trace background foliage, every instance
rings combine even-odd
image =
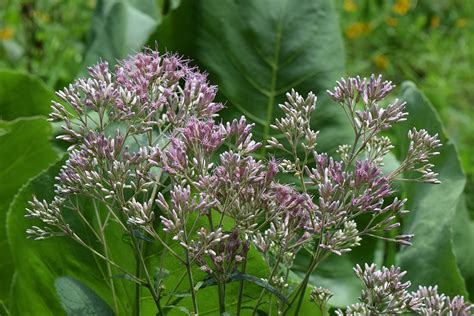
[[[415,285],[439,284],[441,291],[450,295],[461,294],[474,300],[474,223],[474,128],[473,27],[473,3],[468,0],[416,1],[345,0],[293,1],[287,0],[243,1],[221,0],[97,0],[79,1],[38,0],[34,1],[10,0],[0,4],[0,314],[25,315],[40,311],[44,314],[81,313],[107,314],[111,299],[101,280],[101,266],[76,245],[61,239],[40,243],[26,240],[24,232],[29,223],[24,218],[26,202],[34,194],[49,197],[65,144],[53,140],[58,127],[45,121],[54,91],[68,84],[100,58],[108,60],[111,64],[146,45],[180,53],[208,72],[212,81],[220,87],[220,98],[226,102],[225,118],[234,118],[244,114],[257,125],[256,136],[263,140],[270,136],[269,124],[279,113],[276,106],[290,88],[294,88],[302,94],[313,91],[320,97],[313,126],[321,130],[320,151],[331,150],[348,138],[348,126],[338,108],[324,96],[324,92],[342,75],[380,73],[400,86],[398,96],[408,102],[409,120],[391,136],[404,149],[402,135],[411,125],[440,134],[445,145],[435,164],[443,184],[436,186],[411,185],[400,187],[400,194],[409,198],[412,212],[402,228],[407,232],[415,234],[414,246],[400,249],[393,245],[367,240],[353,252],[343,257],[331,257],[309,281],[315,285],[328,287],[336,293],[332,303],[339,306],[355,303],[361,287],[350,269],[357,263],[400,264]],[[298,279],[307,259],[301,256],[293,272],[294,281]],[[120,248],[121,238],[116,235],[117,247],[113,252],[116,257],[126,256]],[[127,296],[127,280],[123,280],[122,295]],[[145,299],[142,310],[145,315],[150,305]],[[217,307],[210,305],[199,309],[211,312]],[[97,310],[83,310],[91,301]],[[125,313],[131,308],[124,303],[119,309]],[[386,166],[397,164],[396,156]]]

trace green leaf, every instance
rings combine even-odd
[[[474,264],[473,266],[474,258],[474,222],[470,220],[468,211],[466,206],[465,195],[460,200],[453,223],[453,233],[454,253],[461,273],[465,280],[466,285],[471,301],[474,299]]]
[[[419,183],[408,183],[405,188],[405,194],[408,199],[407,208],[412,211],[407,217],[403,228],[405,233],[414,234],[413,246],[403,247],[399,253],[398,262],[402,269],[407,271],[407,279],[411,280],[413,288],[422,285],[438,285],[440,291],[448,295],[467,294],[465,284],[457,264],[454,252],[452,227],[457,208],[460,202],[465,183],[465,177],[461,168],[455,147],[446,137],[439,117],[429,101],[416,87],[413,83],[403,83],[402,88],[402,99],[407,102],[408,119],[397,127],[397,131],[402,148],[408,148],[407,131],[413,127],[426,129],[431,134],[439,133],[443,145],[440,149],[440,155],[433,159],[434,170],[439,173],[440,185],[431,185]],[[400,158],[404,158],[404,154]]]
[[[57,237],[39,241],[30,240],[26,238],[26,229],[34,225],[41,225],[40,221],[25,218],[26,209],[33,194],[39,198],[51,201],[54,195],[55,178],[64,162],[62,159],[30,181],[20,191],[15,198],[10,207],[7,220],[8,239],[11,247],[16,269],[15,279],[11,291],[11,311],[13,315],[61,315],[63,311],[54,289],[54,283],[57,278],[66,275],[78,279],[100,296],[111,306],[115,305],[108,282],[111,278],[107,277],[105,263],[91,254],[90,251],[66,237]],[[135,271],[135,258],[128,244],[122,241],[122,231],[113,224],[109,223],[107,238],[111,260],[118,262],[130,272]],[[120,314],[131,314],[133,302],[134,284],[128,280],[121,280],[113,279],[118,299],[118,309]],[[97,245],[93,236],[88,235],[86,229],[73,214],[67,214],[68,222],[77,234],[81,236],[91,245]],[[85,217],[92,218],[93,209],[90,203],[82,203],[80,207]],[[118,270],[112,269],[112,274],[118,274]]]
[[[196,18],[197,9],[196,6],[197,2],[193,0],[184,0],[171,5],[171,11],[164,16],[159,26],[148,40],[148,46],[153,47],[157,44],[160,51],[178,52],[188,58],[190,57],[195,58],[196,38],[196,32],[200,25]]]
[[[257,124],[256,133],[266,140],[270,134],[270,125],[279,113],[277,104],[283,102],[286,92],[293,88],[304,96],[311,90],[321,96],[329,88],[333,86],[344,70],[344,51],[336,14],[330,0],[315,1],[311,0],[293,1],[286,0],[270,1],[258,1],[213,0],[200,2],[199,9],[201,25],[198,31],[197,50],[198,60],[211,75],[228,103],[227,117],[237,117],[243,114]],[[337,116],[327,111],[333,107],[325,107],[321,105],[315,116],[317,124],[323,116],[333,123]],[[339,134],[332,129],[332,143],[337,142]],[[326,132],[321,125],[317,126]]]
[[[102,316],[115,315],[112,310],[96,293],[80,282],[70,277],[59,277],[55,282],[56,291],[60,299],[62,305],[68,316]]]
[[[38,78],[29,74],[24,73],[11,70],[0,70],[0,120],[13,120],[20,117],[25,117],[49,114],[51,101],[54,97],[54,93]]]
[[[252,275],[238,272],[231,274],[227,280],[227,283],[238,281],[242,280],[250,282],[257,285],[278,298],[280,300],[286,303],[288,301],[286,297],[275,288],[266,281],[261,278]],[[200,287],[200,290],[209,286],[217,285],[217,281],[214,279],[205,279]]]
[[[10,122],[0,121],[0,166],[3,166],[0,170],[0,253],[2,253],[2,259],[0,262],[0,299],[7,299],[9,291],[11,278],[14,270],[13,261],[7,241],[6,236],[6,216],[9,205],[17,192],[24,183],[44,169],[48,167],[53,161],[57,159],[57,155],[50,144],[49,139],[51,136],[51,128],[49,124],[45,119],[36,117],[37,118],[23,118]]]
[[[110,64],[114,64],[116,60],[124,57],[141,49],[142,45],[146,43],[148,38],[154,31],[158,23],[157,21],[159,14],[155,0],[147,0],[141,1],[135,0],[98,0],[93,19],[92,39],[87,48],[84,60],[84,66],[90,66],[95,63],[100,59],[107,60]]]
[[[230,279],[232,281],[244,280],[255,284],[264,289],[270,293],[275,296],[280,300],[284,302],[288,302],[285,296],[267,282],[253,275],[245,274],[241,273],[237,273],[233,275],[232,275]]]

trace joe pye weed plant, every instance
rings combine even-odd
[[[408,246],[413,235],[397,234],[406,201],[395,197],[394,181],[413,181],[439,184],[429,159],[438,154],[439,139],[423,130],[412,129],[407,136],[410,141],[407,155],[396,170],[384,173],[381,168],[385,157],[394,147],[383,132],[406,118],[405,103],[397,100],[385,106],[381,104],[395,86],[379,77],[341,79],[329,95],[345,112],[354,132],[354,143],[340,146],[335,157],[317,151],[318,132],[311,129],[310,120],[318,99],[312,92],[303,97],[295,91],[288,92],[286,102],[280,105],[284,115],[272,125],[280,137],[271,137],[265,145],[253,140],[252,126],[245,117],[222,123],[218,115],[223,105],[215,101],[217,87],[210,85],[205,75],[175,55],[146,50],[121,62],[112,72],[105,61],[89,69],[90,78],[78,80],[58,94],[63,103],[54,103],[50,120],[62,122],[64,133],[58,138],[71,142],[68,158],[56,179],[55,197],[51,202],[32,198],[27,216],[37,219],[38,224],[27,230],[28,237],[38,240],[54,237],[70,238],[89,250],[95,258],[105,262],[104,280],[111,293],[113,310],[119,314],[122,299],[117,294],[117,277],[136,283],[133,306],[134,314],[139,314],[142,295],[152,296],[158,316],[182,310],[197,316],[200,305],[199,292],[215,288],[216,297],[204,297],[218,302],[218,314],[260,314],[299,315],[303,302],[313,300],[315,313],[327,314],[332,294],[328,289],[317,287],[308,291],[309,278],[323,260],[332,255],[341,256],[358,246],[362,238],[375,238]],[[367,265],[353,269],[365,287],[358,303],[336,311],[340,315],[390,315],[406,313],[425,315],[469,315],[472,307],[460,296],[450,298],[438,292],[436,286],[422,287],[413,292],[409,291],[410,282],[401,280],[405,274],[396,267],[379,267]],[[136,268],[132,271],[110,255],[110,229],[119,229],[136,259]],[[305,276],[296,285],[289,280],[295,257],[304,252],[310,257]],[[165,285],[168,257],[185,271],[172,288]],[[263,278],[248,273],[253,262],[250,257],[264,261],[267,268]],[[79,219],[89,232],[81,235],[70,222],[71,218]],[[159,265],[152,265],[147,259],[150,249],[158,249]],[[180,306],[180,296],[190,297],[190,306]],[[84,213],[83,203],[92,203],[94,212]],[[258,295],[245,293],[251,286],[259,286]],[[238,284],[238,292],[229,292],[229,284]],[[362,226],[358,218],[367,219]]]

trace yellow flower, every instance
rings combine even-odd
[[[34,11],[33,14],[38,20],[43,22],[46,23],[50,22],[50,16],[46,13],[39,11]]]
[[[0,40],[8,40],[12,38],[13,38],[14,33],[13,29],[9,27],[4,27],[6,28],[0,29]]]
[[[440,17],[438,16],[432,16],[430,20],[430,25],[431,29],[435,29],[439,27],[440,23]]]
[[[353,1],[355,0],[344,0],[343,9],[344,11],[349,12],[353,12],[357,11],[357,4]]]
[[[351,24],[345,31],[346,37],[350,39],[354,39],[370,33],[371,29],[370,25],[368,23],[362,22],[358,22]]]
[[[457,28],[461,28],[461,29],[466,27],[467,23],[466,19],[462,18],[461,18],[457,20],[456,19],[456,24],[455,24]]]
[[[398,25],[398,20],[397,18],[389,17],[386,20],[387,25],[388,25],[392,27],[394,27]]]
[[[397,1],[393,6],[392,8],[393,12],[399,15],[406,15],[410,7],[410,0],[397,0]]]
[[[383,70],[385,70],[387,67],[389,63],[389,62],[388,58],[385,55],[381,54],[377,54],[373,59],[374,62],[377,67]]]

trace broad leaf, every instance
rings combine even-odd
[[[0,70],[0,120],[13,120],[17,118],[41,115],[47,115],[50,111],[50,105],[51,101],[54,97],[54,93],[39,79],[29,74],[10,70]]]
[[[211,74],[211,81],[219,86],[220,97],[227,107],[223,112],[224,119],[231,119],[246,115],[249,120],[256,123],[255,135],[260,139],[267,139],[273,132],[269,126],[280,113],[277,105],[284,101],[286,92],[293,88],[304,95],[313,90],[320,98],[312,125],[324,133],[320,138],[320,150],[325,150],[347,140],[350,130],[341,110],[334,104],[329,105],[325,93],[344,72],[344,57],[342,41],[335,11],[330,0],[316,1],[307,0],[297,1],[280,0],[274,1],[262,1],[208,0],[199,2],[186,1],[166,18],[153,38],[157,40],[160,47],[170,48],[196,60],[203,70]],[[185,26],[181,25],[182,21],[188,21]]]
[[[6,237],[6,225],[5,221],[8,208],[15,195],[22,185],[45,168],[56,159],[57,155],[50,144],[49,139],[51,136],[51,128],[48,122],[42,118],[25,118],[9,122],[0,121],[0,230],[0,250],[2,258],[0,262],[0,300],[5,300],[9,294],[10,283],[14,268],[12,259]]]
[[[170,10],[169,12],[165,12],[160,24],[148,40],[148,46],[153,47],[157,44],[159,50],[162,52],[166,51],[180,54],[187,58],[196,58],[196,32],[200,25],[196,18],[197,8],[197,2],[192,0],[171,1]]]
[[[469,218],[469,214],[466,205],[465,196],[462,196],[456,211],[453,226],[453,235],[454,251],[460,271],[465,280],[467,290],[469,294],[471,301],[474,299],[474,246],[474,222]]]
[[[448,295],[467,294],[463,278],[457,265],[453,247],[453,238],[452,227],[457,208],[460,202],[465,183],[465,178],[454,145],[445,136],[440,119],[429,101],[412,83],[404,83],[402,87],[402,97],[407,103],[407,110],[409,114],[407,121],[399,125],[397,130],[401,148],[408,148],[407,131],[413,127],[426,129],[431,134],[439,133],[443,145],[440,149],[440,154],[433,162],[442,184],[438,185],[431,185],[419,183],[407,183],[405,193],[408,200],[407,208],[412,212],[407,216],[404,228],[405,233],[415,234],[413,241],[413,246],[402,248],[399,254],[399,264],[403,270],[407,271],[407,279],[411,280],[413,287],[421,285],[438,285],[440,291]]]
[[[91,35],[92,38],[86,51],[84,62],[84,66],[90,66],[95,63],[100,59],[107,60],[110,64],[114,64],[117,60],[125,57],[129,54],[137,52],[147,40],[156,28],[159,14],[156,1],[152,0],[139,1],[129,0],[98,0],[92,23],[93,27]]]
[[[55,284],[56,292],[67,315],[72,316],[110,316],[115,314],[112,310],[96,293],[80,282],[70,277],[61,277],[55,280]]]

